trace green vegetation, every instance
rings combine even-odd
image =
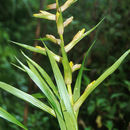
[[[49,120],[58,119],[59,127],[63,130],[70,130],[68,129],[76,130],[80,129],[81,125],[84,129],[103,128],[113,129],[119,128],[123,129],[127,127],[128,120],[124,121],[124,117],[121,110],[128,107],[129,103],[128,101],[129,95],[124,90],[129,91],[129,82],[127,77],[123,70],[124,67],[128,69],[127,63],[121,68],[119,68],[120,74],[115,74],[111,77],[103,84],[100,86],[106,86],[110,92],[110,93],[107,92],[105,87],[100,87],[92,94],[90,93],[98,86],[111,74],[116,70],[130,52],[129,48],[112,66],[108,68],[113,61],[113,57],[108,57],[108,60],[110,60],[109,64],[105,67],[103,64],[99,65],[96,62],[91,64],[91,60],[89,64],[89,59],[93,60],[92,56],[96,56],[102,57],[102,62],[107,59],[101,56],[108,56],[109,49],[105,52],[101,44],[99,48],[95,45],[98,44],[99,47],[99,39],[110,43],[111,39],[104,39],[110,35],[108,34],[102,34],[107,36],[106,37],[98,39],[98,31],[95,35],[95,37],[91,36],[92,31],[105,24],[100,25],[104,20],[103,18],[95,27],[85,32],[84,28],[75,35],[71,41],[70,39],[73,33],[69,30],[76,25],[79,29],[79,24],[73,21],[73,16],[64,21],[64,11],[66,16],[68,15],[65,10],[67,10],[71,5],[73,9],[73,3],[76,7],[80,6],[73,1],[67,0],[63,6],[61,2],[60,5],[57,0],[56,4],[52,4],[47,7],[47,11],[40,11],[40,13],[34,15],[35,17],[40,18],[56,21],[58,35],[55,36],[48,34],[44,37],[36,40],[42,45],[37,45],[34,47],[30,45],[20,43],[11,41],[13,43],[17,45],[27,49],[35,53],[36,52],[48,56],[51,66],[49,64],[46,59],[39,64],[47,64],[45,71],[42,67],[33,60],[29,58],[26,54],[22,52],[24,58],[21,59],[26,59],[28,66],[27,66],[22,63],[20,58],[16,58],[21,66],[15,64],[15,58],[11,58],[15,55],[20,55],[18,47],[14,52],[11,45],[2,47],[1,52],[1,61],[8,66],[5,66],[1,64],[0,67],[1,72],[0,79],[5,82],[0,82],[0,88],[10,93],[23,100],[28,102],[55,117]],[[74,54],[71,54],[70,49],[75,49],[76,50],[75,46],[79,46],[78,42],[81,40],[85,42],[85,37],[89,35],[95,39],[96,39],[85,54],[84,59],[82,65],[73,63],[79,63],[80,59],[75,58],[78,54],[73,51]],[[27,94],[27,87],[23,85],[29,82],[23,78],[24,74],[20,75],[21,71],[15,72],[8,62],[8,57],[10,58],[9,61],[13,62],[12,64],[24,72],[27,73],[32,80],[37,86],[41,91],[43,93],[36,93],[35,89],[34,91],[35,94]],[[19,122],[21,120],[22,123],[22,116],[17,120],[14,116],[10,114],[6,111],[5,102],[3,99],[4,94],[3,91],[0,91],[2,94],[0,98],[2,105],[0,109],[0,116],[5,119],[27,130],[27,128]],[[42,123],[46,121],[46,129],[51,129],[51,126],[49,126],[48,117],[46,114],[44,117],[39,114],[31,114],[34,116],[28,116],[29,119],[27,125],[28,129],[33,129],[37,126],[38,119],[40,121],[38,127],[42,130]],[[21,116],[24,107],[21,107],[17,104],[13,106],[9,103],[13,98],[11,100],[5,95],[8,105],[6,106],[13,110],[16,105],[18,107],[17,111]],[[8,78],[3,78],[8,74],[3,72],[8,69],[12,71],[8,71],[14,76],[9,81]],[[10,39],[8,35],[9,33],[1,31],[3,35],[2,43],[6,38],[5,41]],[[118,122],[119,118],[125,122],[124,126],[116,126],[118,125],[114,122]],[[116,92],[116,89],[114,88],[116,85],[121,86],[127,86],[119,89],[123,92]],[[97,74],[104,70],[107,66],[108,69],[97,79]],[[24,3],[30,15],[31,12],[28,3]],[[84,47],[78,48],[79,54],[84,51]],[[50,9],[56,9],[56,15],[52,10],[52,13],[48,13]],[[88,103],[80,109],[86,98]],[[11,124],[9,128],[15,129],[19,128]],[[52,30],[51,26],[47,28],[52,32],[57,29],[55,28]],[[0,119],[1,125],[4,130],[4,122]],[[17,85],[21,87],[22,91],[12,86],[17,86]],[[9,50],[5,56],[3,52],[5,49]],[[51,71],[50,68],[52,68],[53,74],[55,76],[50,76]],[[113,19],[108,15],[106,18],[106,20]],[[94,71],[97,64],[99,67],[94,73]],[[68,33],[65,29],[69,24]],[[59,48],[60,48],[61,55],[57,53]],[[23,80],[19,81],[17,78],[18,76]],[[14,79],[17,81],[13,84],[11,83]],[[76,21],[78,22],[83,26],[82,21]],[[93,46],[98,48],[92,51]],[[57,128],[57,123],[54,122],[54,126]],[[122,100],[117,100],[121,97],[125,98]],[[119,38],[120,34],[119,33],[115,36]],[[86,60],[89,67],[86,68]],[[121,80],[117,82],[117,78],[121,78]],[[82,116],[84,113],[88,116],[82,117]],[[72,56],[75,59],[72,63]],[[77,71],[80,71],[76,77]],[[72,9],[70,12],[75,13]],[[126,108],[126,113],[127,115],[128,110]],[[91,2],[87,1],[91,6]],[[79,12],[83,8],[79,8]],[[117,121],[115,119],[117,113]],[[68,36],[69,33],[72,33],[71,35]],[[90,58],[90,53],[92,50],[91,56]],[[61,65],[63,66],[63,73]],[[55,81],[51,79],[54,77]],[[109,101],[110,98],[113,102]],[[59,39],[55,38],[59,36]],[[49,44],[53,42],[53,45]],[[59,64],[58,66],[57,62],[61,63]],[[90,65],[92,69],[89,69]],[[8,85],[7,83],[11,84],[13,85]],[[86,88],[82,87],[86,85]],[[91,123],[92,120],[95,123]],[[35,121],[35,124],[31,123]],[[71,23],[72,21],[72,25],[69,25]],[[15,99],[17,101],[21,100]],[[36,113],[38,111],[36,108]],[[92,96],[88,96],[91,94]],[[41,122],[41,118],[43,119]]]

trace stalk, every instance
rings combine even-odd
[[[69,100],[67,101],[69,105],[70,103],[70,108],[66,111],[65,104],[61,101],[62,112],[63,112],[65,122],[67,130],[78,130],[78,126],[77,121],[73,108],[73,100],[71,87],[72,79],[72,70],[68,60],[68,58],[64,48],[64,40],[63,35],[64,31],[64,27],[62,15],[61,8],[60,10],[58,0],[56,0],[57,7],[56,20],[57,28],[61,43],[60,44],[62,56],[62,63],[64,70],[64,80],[67,87],[68,91]]]
[[[70,86],[72,82],[72,72],[71,68],[69,64],[68,58],[64,48],[64,44],[63,35],[60,35],[61,43],[61,49],[62,55],[63,57],[62,62],[64,69],[64,74],[65,82],[67,85],[68,86],[69,85]]]
[[[74,101],[73,103],[73,97],[72,92],[71,85],[67,85],[68,91],[70,98],[71,105],[73,106]]]

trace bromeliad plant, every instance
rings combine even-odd
[[[61,130],[78,130],[78,125],[77,121],[79,110],[81,106],[94,89],[101,83],[111,74],[115,71],[130,52],[130,49],[123,54],[113,65],[109,68],[96,80],[91,82],[86,88],[82,94],[80,91],[85,61],[91,49],[95,42],[92,44],[86,53],[83,61],[81,65],[79,64],[74,65],[73,62],[68,60],[67,54],[79,41],[89,34],[94,30],[101,24],[104,19],[101,20],[96,26],[89,30],[90,31],[85,32],[85,29],[80,30],[74,37],[71,42],[65,45],[63,36],[65,27],[69,25],[73,21],[73,17],[68,18],[64,23],[63,20],[62,13],[69,7],[77,0],[68,0],[61,6],[59,5],[58,0],[56,0],[56,3],[48,5],[48,9],[56,9],[56,15],[45,11],[40,11],[40,13],[34,15],[35,17],[40,18],[56,21],[57,28],[59,36],[59,39],[58,39],[52,35],[47,34],[45,38],[40,38],[45,48],[38,46],[34,47],[16,42],[11,41],[16,44],[33,52],[36,52],[45,55],[47,55],[50,61],[55,79],[57,84],[54,84],[50,77],[42,67],[41,67],[34,61],[22,52],[22,53],[26,59],[28,66],[24,65],[21,61],[16,58],[19,63],[20,63],[21,67],[16,65],[14,65],[29,75],[29,76],[44,94],[49,104],[47,105],[39,100],[34,96],[28,94],[12,86],[2,82],[0,82],[0,88],[30,103],[44,111],[47,112],[56,118],[57,118]],[[2,108],[0,106],[0,117],[1,117],[27,130],[25,126],[18,121],[10,114]],[[62,56],[60,56],[54,53],[48,49],[45,43],[46,39],[60,46]],[[73,72],[79,69],[79,72],[74,86],[72,87],[72,80],[74,83],[72,76]],[[58,66],[57,62],[62,63],[64,71],[64,77],[62,74]]]

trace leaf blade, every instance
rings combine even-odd
[[[85,66],[86,57],[87,59],[90,52],[96,41],[94,41],[85,54],[81,67],[78,75],[77,78],[74,89],[73,97],[75,102],[80,96],[80,90],[81,84],[82,76],[84,69],[84,64]]]
[[[75,41],[73,43],[73,39],[68,45],[65,46],[65,51],[68,52],[81,40],[88,35],[93,31],[103,22],[105,18],[103,18],[100,22],[91,29],[85,33],[79,38]]]
[[[55,112],[52,110],[54,109],[52,109],[48,106],[43,103],[39,100],[28,94],[12,86],[2,82],[0,82],[0,88],[6,91],[19,98],[30,103],[35,106],[43,110],[44,111],[45,111],[54,116],[55,116]]]
[[[10,122],[15,124],[16,125],[17,125],[26,130],[29,130],[21,123],[13,116],[2,108],[0,106],[0,117],[4,119],[9,121]]]
[[[80,70],[78,74],[74,88],[73,96],[74,102],[76,102],[80,96],[81,82],[84,69],[84,65],[85,65],[86,58],[88,58],[90,52],[96,41],[96,39],[89,48],[86,53],[83,60]],[[79,110],[77,110],[76,115],[77,116],[78,116]]]
[[[45,80],[52,89],[56,95],[58,98],[59,96],[58,91],[51,79],[50,77],[43,68],[39,66],[36,62],[31,59],[26,55],[22,52],[22,53],[27,59],[30,63],[36,67]]]
[[[59,102],[58,101],[53,93],[49,87],[44,80],[39,74],[33,65],[30,63],[31,69],[30,69],[26,66],[20,61],[17,59],[17,60],[26,71],[27,73],[33,81],[39,88],[44,94],[48,100],[49,102],[49,104],[50,102],[52,106],[56,113],[57,112],[62,118],[62,115]]]
[[[35,47],[24,44],[12,41],[11,42],[19,46],[24,48],[33,52],[36,52],[41,54],[46,55],[46,52],[44,50],[37,48],[35,48]]]
[[[45,98],[45,95],[42,93],[35,93],[30,95],[32,95],[32,96],[38,99]]]
[[[97,86],[101,83],[110,75],[115,71],[124,60],[130,52],[130,49],[126,51],[116,62],[103,73],[98,79],[89,85],[88,86],[84,92],[78,100],[74,105],[74,110],[77,111],[86,99]]]
[[[39,53],[45,55],[46,55],[46,50],[43,49],[45,48],[40,49],[42,48],[38,48],[24,44],[12,41],[11,42],[19,46],[24,48],[33,52]],[[61,61],[61,57],[57,55],[51,51],[52,54],[58,63],[59,62]]]
[[[68,93],[66,87],[64,80],[57,64],[55,60],[51,54],[48,48],[45,46],[47,51],[48,56],[50,60],[50,62],[52,66],[52,68],[55,78],[58,88],[60,96],[62,101],[60,102],[64,101],[63,102],[65,106],[66,111],[65,114],[65,120],[69,122],[70,125],[71,123],[71,129],[75,130],[79,129],[77,128],[77,124],[74,112],[70,102]]]

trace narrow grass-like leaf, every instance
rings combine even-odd
[[[94,41],[87,51],[84,57],[80,70],[78,74],[74,88],[73,98],[75,103],[78,99],[79,99],[80,95],[81,84],[83,72],[84,71],[84,67],[86,59],[87,58],[88,58],[90,52],[95,43],[95,41]],[[76,116],[78,116],[78,114],[79,110],[76,111]]]
[[[47,47],[45,46],[49,57],[50,61],[53,71],[55,78],[58,88],[61,99],[61,103],[63,101],[66,111],[65,109],[66,116],[65,114],[65,120],[68,121],[68,126],[70,123],[71,128],[69,129],[73,130],[77,130],[78,129],[76,120],[74,112],[69,99],[69,94],[68,94],[64,80],[58,66],[55,60]]]
[[[84,34],[82,37],[83,38],[89,34],[97,28],[105,19],[105,16],[98,24],[91,29],[85,33]]]
[[[84,64],[85,66],[86,57],[87,59],[92,48],[95,43],[95,41],[94,41],[85,54],[81,67],[77,77],[74,89],[74,90],[73,96],[74,100],[75,103],[80,96],[80,92],[81,84],[82,76],[84,69]]]
[[[126,57],[130,52],[130,49],[124,53],[116,62],[103,73],[95,82],[90,85],[88,85],[88,86],[84,92],[78,100],[74,105],[74,110],[77,111],[83,103],[85,100],[97,86],[102,82],[110,75],[116,70]]]
[[[35,93],[33,94],[32,95],[32,96],[38,99],[46,98],[44,94],[40,93]]]
[[[55,93],[58,98],[59,96],[58,91],[51,79],[50,77],[43,68],[39,66],[36,62],[31,59],[26,55],[22,52],[22,53],[32,65],[34,65],[43,77],[48,84],[52,89],[54,93]]]
[[[63,117],[62,117],[56,112],[57,117],[59,124],[59,125],[61,129],[62,130],[67,130],[65,122]]]
[[[53,104],[53,102],[49,100],[49,102],[50,102],[56,113],[56,115],[58,119],[60,126],[63,130],[66,130],[66,128],[63,117],[62,118],[62,113],[61,112],[59,103],[56,101],[56,100],[55,98],[56,104],[56,106],[54,102]],[[44,82],[41,78],[39,74],[36,69],[35,69],[33,65],[31,65],[28,61],[28,64],[30,68],[41,81]],[[47,96],[48,100],[50,98],[48,97],[49,95]],[[51,96],[53,96],[52,94]],[[49,88],[49,87],[48,86],[48,88]]]
[[[46,55],[46,51],[42,49],[41,49],[31,46],[24,44],[12,41],[11,42],[13,43],[24,48],[33,52],[36,52],[41,54]]]
[[[13,63],[11,63],[12,65],[21,70],[24,72],[26,72],[23,68]]]
[[[55,116],[55,111],[54,113],[53,109],[43,103],[39,100],[28,94],[12,86],[2,82],[0,82],[0,88],[8,92],[21,99],[28,102],[37,107],[44,111],[45,111],[54,116]]]
[[[42,48],[38,48],[24,44],[12,41],[11,42],[13,43],[24,48],[33,52],[39,53],[45,55],[46,55],[46,50],[44,48],[40,49]],[[55,54],[51,51],[52,54],[56,60],[56,61],[60,62],[61,61],[61,57]]]
[[[37,71],[34,67],[34,66],[29,63],[29,65],[31,69],[31,70],[27,67],[24,65],[19,61],[19,62],[26,71],[30,77],[37,85],[42,91],[46,97],[53,108],[55,112],[59,122],[60,126],[63,130],[66,130],[66,127],[63,116],[62,115],[62,114],[59,102],[57,100],[49,88],[45,82],[41,77]]]
[[[8,120],[8,121],[13,123],[19,126],[25,130],[27,130],[27,128],[22,124],[13,116],[6,111],[2,108],[0,106],[0,117],[1,117],[6,120]]]
[[[73,42],[72,40],[68,45],[65,46],[65,51],[68,52],[81,40],[88,35],[93,31],[103,22],[105,18],[103,18],[98,24],[91,29],[85,33],[79,38]]]
[[[62,113],[61,112],[59,103],[51,90],[44,80],[37,71],[34,67],[34,66],[30,64],[31,68],[31,70],[20,61],[17,59],[17,60],[26,71],[30,77],[34,82],[40,89],[45,95],[46,97],[53,107],[53,109],[57,112],[62,116]]]

